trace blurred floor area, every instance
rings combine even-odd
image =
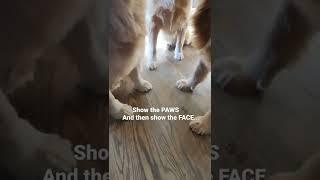
[[[320,39],[319,36],[313,39],[298,63],[294,66],[286,69],[281,73],[277,77],[270,88],[265,93],[263,99],[259,100],[232,97],[223,93],[218,89],[213,89],[214,119],[215,117],[213,143],[221,147],[220,159],[214,162],[213,167],[217,169],[221,168],[236,169],[257,168],[266,168],[268,174],[272,174],[276,172],[294,170],[298,168],[304,160],[308,158],[313,154],[320,151],[319,131],[320,123],[320,84],[318,78],[320,75],[320,54],[318,49],[320,48]],[[239,62],[244,63],[251,63],[245,57],[249,55],[262,45],[263,40],[268,32],[282,1],[270,0],[262,0],[258,1],[250,0],[227,0],[223,1],[213,1],[213,15],[215,42],[216,47],[214,61],[221,61],[228,56],[235,56],[239,57]]]

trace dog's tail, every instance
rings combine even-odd
[[[197,8],[196,12],[193,17],[192,21],[192,25],[194,29],[193,36],[194,34],[193,40],[193,44],[197,49],[201,49],[205,47],[211,40],[211,19],[210,4],[209,0],[204,0]]]

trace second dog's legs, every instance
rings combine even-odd
[[[156,57],[157,40],[160,29],[160,22],[157,17],[153,17],[150,23],[149,22],[148,33],[148,42],[146,55],[147,60],[146,65],[149,70],[154,70],[157,68]]]
[[[176,87],[182,91],[188,92],[192,92],[197,85],[203,81],[206,77],[209,71],[207,67],[203,61],[200,61],[192,77],[188,79],[182,79],[176,82]]]
[[[179,61],[180,61],[184,58],[183,51],[183,47],[185,39],[186,34],[186,30],[187,29],[183,28],[177,32],[176,45],[174,54],[174,58]]]

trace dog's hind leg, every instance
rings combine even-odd
[[[178,30],[177,34],[176,43],[174,55],[174,58],[179,61],[180,61],[184,58],[183,49],[184,44],[186,35],[186,28],[181,28],[183,29]]]
[[[157,68],[156,55],[157,42],[159,31],[160,31],[161,19],[156,16],[153,16],[151,21],[150,19],[148,23],[148,43],[146,49],[146,56],[147,60],[146,65],[149,70],[154,70]]]

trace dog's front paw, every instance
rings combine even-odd
[[[140,81],[141,81],[139,84],[135,84],[135,89],[140,92],[149,92],[152,88],[152,84],[149,82],[145,80],[141,79]]]
[[[156,70],[158,66],[156,62],[148,62],[146,65],[149,70],[152,71]]]
[[[175,60],[180,61],[184,59],[184,57],[183,52],[175,52],[174,57]]]
[[[209,122],[209,121],[206,116],[199,116],[197,117],[195,118],[197,119],[192,120],[189,125],[192,131],[196,133],[197,134],[202,135],[206,135],[211,133],[211,126]]]
[[[176,82],[176,87],[180,90],[186,92],[192,92],[194,88],[190,85],[189,80],[183,79],[179,80]]]

